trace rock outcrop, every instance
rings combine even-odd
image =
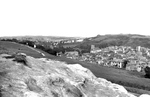
[[[0,97],[135,97],[135,96],[127,92],[127,91],[124,87],[110,82],[104,79],[95,77],[92,72],[78,64],[70,65],[72,64],[66,64],[65,62],[61,62],[48,59],[44,58],[36,59],[32,57],[20,54],[11,56],[10,55],[6,55],[2,54],[4,55],[0,55]]]

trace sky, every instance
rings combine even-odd
[[[61,36],[84,37],[88,37],[95,36],[99,34],[101,35],[108,34],[135,34],[150,35],[150,0],[0,0],[0,36],[17,36],[32,35],[37,36],[35,35],[52,36]]]

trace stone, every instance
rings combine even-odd
[[[146,94],[143,94],[138,97],[150,97],[150,95]]]

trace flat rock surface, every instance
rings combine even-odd
[[[91,71],[85,68],[78,64],[74,64],[70,65],[63,62],[56,61],[44,58],[36,59],[32,57],[24,55],[15,55],[11,56],[4,54],[0,56],[0,97],[135,97],[135,96],[127,92],[127,91],[124,87],[110,82],[102,78],[97,78],[96,75],[95,77]]]

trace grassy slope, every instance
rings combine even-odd
[[[59,57],[53,56],[45,52],[41,51],[43,53],[47,56],[44,56],[47,58],[63,61],[67,62],[69,64],[80,64],[85,67],[91,70],[97,77],[101,77],[116,83],[126,86],[126,89],[132,92],[139,93],[139,94],[146,93],[150,94],[150,79],[141,78],[141,76],[142,74],[134,72],[131,72],[119,69],[105,67],[96,65],[97,64],[93,64],[84,62],[80,62],[76,60],[68,59],[63,57]],[[16,52],[21,52],[25,53],[30,56],[37,57],[35,58],[43,57],[42,55],[38,53],[34,50],[31,49],[26,46],[15,43],[9,42],[0,42],[0,47],[2,47],[6,48],[9,52],[10,54]],[[138,88],[144,88],[149,91],[142,90],[140,89],[136,89]]]
[[[93,44],[94,44],[100,47],[115,46],[113,45],[124,46],[130,46],[132,47],[141,46],[145,47],[150,48],[150,44],[149,40],[150,42],[150,37],[146,36],[138,35],[125,35],[119,34],[121,35],[104,35],[93,37],[92,36],[91,40],[85,39],[85,41],[81,44],[78,45],[90,44],[88,45]]]
[[[59,60],[64,61],[70,64],[76,64],[76,63],[80,64],[85,67],[91,70],[94,74],[95,75],[98,77],[104,78],[112,82],[123,85],[124,86],[126,86],[126,88],[128,91],[136,93],[141,94],[145,93],[150,94],[150,79],[147,79],[143,77],[141,77],[143,74],[135,72],[129,71],[118,69],[105,67],[96,65],[96,64],[87,63],[83,62],[81,62],[74,60],[63,58],[59,58]],[[145,88],[146,90],[141,89],[141,88]]]
[[[12,42],[0,41],[0,53],[3,53],[4,50],[2,49],[5,49],[5,52],[9,54],[13,54],[18,52],[25,53],[30,56],[32,56],[36,58],[44,57],[41,55],[41,54],[32,49],[31,49],[27,46]],[[54,56],[50,55],[48,55],[52,57]]]

